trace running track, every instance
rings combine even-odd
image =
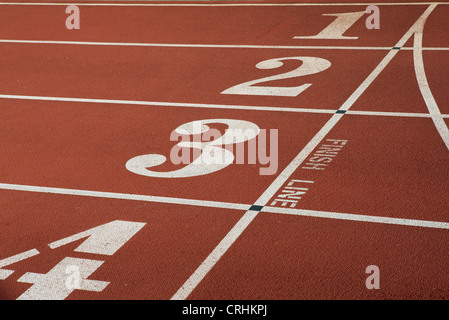
[[[181,2],[96,2],[80,4],[81,29],[65,29],[67,3],[0,3],[0,145],[0,299],[134,300],[221,299],[307,300],[312,299],[449,299],[449,94],[449,4],[435,2],[379,3],[381,29],[366,29],[366,13],[346,29],[342,39],[304,38],[316,35],[338,17],[326,15],[365,11],[368,4],[351,1],[324,5],[319,2]],[[169,139],[172,131],[185,123],[215,118],[210,125],[223,133],[228,124],[221,119],[247,121],[268,132],[278,130],[276,173],[261,176],[262,163],[232,164],[214,172],[188,177],[158,177],[135,174],[126,165],[131,158],[154,153],[168,158],[176,142]],[[301,70],[303,74],[254,85],[278,88],[309,86],[294,96],[275,94],[222,93],[239,84],[292,71]],[[378,266],[381,288],[367,289],[367,266]],[[167,162],[150,169],[161,174],[182,168]],[[257,63],[274,59],[278,62],[269,69],[256,68]]]

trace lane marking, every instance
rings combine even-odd
[[[431,50],[440,51],[448,51],[449,49],[448,47],[423,47],[422,50],[425,51],[433,51]],[[414,48],[412,47],[406,47],[401,49],[405,50],[414,50]]]
[[[146,106],[174,107],[222,109],[247,110],[258,111],[268,111],[285,112],[308,113],[333,114],[338,111],[342,113],[344,112],[342,110],[328,109],[304,108],[284,107],[260,106],[238,105],[213,104],[195,103],[165,102],[149,101],[127,100],[102,99],[92,98],[55,97],[45,96],[18,95],[6,94],[0,94],[0,99],[24,100],[45,101],[70,102],[92,103],[107,104],[131,105]],[[362,115],[408,117],[431,118],[431,114],[426,113],[387,112],[379,111],[347,110],[345,114]],[[449,118],[449,114],[442,114],[442,118]]]
[[[199,200],[180,198],[130,194],[72,189],[11,184],[0,183],[0,189],[6,190],[30,192],[63,195],[81,196],[99,198],[139,201],[159,203],[188,205],[201,207],[230,209],[234,210],[260,212],[293,215],[326,218],[330,218],[340,220],[346,220],[393,224],[408,226],[416,226],[434,228],[449,229],[449,222],[445,222],[418,220],[403,218],[398,218],[342,213],[327,211],[321,211],[298,209],[294,209],[283,207],[278,207],[267,205],[263,206],[235,203]],[[26,252],[10,257],[6,259],[0,260],[0,268],[20,261],[31,257],[40,253],[35,248]],[[80,234],[51,243],[49,247],[54,249],[69,242],[88,235],[93,229]]]
[[[449,222],[432,221],[402,218],[398,218],[366,215],[342,213],[323,211],[310,210],[285,208],[265,206],[261,211],[267,213],[277,213],[281,214],[302,216],[334,219],[341,220],[387,224],[430,228],[443,229],[449,229]]]
[[[27,40],[5,39],[0,39],[0,43],[27,44],[45,44],[68,45],[80,45],[103,46],[114,46],[137,47],[163,47],[186,48],[229,48],[236,49],[240,48],[245,49],[294,49],[292,50],[301,49],[330,49],[353,50],[391,50],[391,47],[374,47],[340,46],[309,46],[287,45],[248,45],[204,44],[160,43],[144,43],[122,42],[108,42],[86,41],[75,41],[53,40]]]
[[[118,42],[85,41],[48,40],[31,40],[9,39],[0,39],[0,43],[21,44],[33,44],[66,45],[77,45],[100,46],[113,46],[136,47],[162,47],[185,48],[216,48],[247,49],[288,49],[295,50],[299,49],[310,50],[373,50],[388,51],[392,49],[391,47],[373,46],[375,47],[367,46],[311,46],[289,45],[254,45],[244,44],[240,45],[228,44],[194,44],[172,43],[152,43]],[[426,47],[421,49],[431,51],[436,50],[445,51],[449,51],[449,47]],[[393,49],[402,50],[413,50],[413,47],[393,47]]]
[[[449,151],[449,130],[442,116],[439,108],[430,88],[425,71],[423,57],[422,47],[423,33],[424,25],[421,25],[414,35],[414,47],[413,56],[416,76],[419,88],[436,128],[447,148]]]
[[[251,222],[257,215],[259,211],[254,211],[248,210],[239,221],[231,230],[220,242],[210,254],[170,299],[175,300],[185,300],[232,245],[245,230]],[[335,113],[322,128],[274,181],[259,198],[253,205],[265,206],[269,201],[302,163],[318,145],[344,115]],[[386,66],[395,56],[400,51],[391,49],[379,64],[346,101],[339,110],[348,110],[368,87],[377,77]],[[413,34],[418,27],[425,22],[427,18],[437,5],[430,5],[399,41],[395,46],[402,47]]]
[[[112,199],[129,200],[164,203],[187,205],[218,208],[242,210],[247,210],[252,206],[249,204],[240,204],[225,202],[202,200],[198,200],[181,198],[157,196],[144,195],[121,193],[73,189],[49,187],[36,186],[13,184],[0,183],[0,189],[18,191],[22,191],[54,194],[65,195],[84,196],[91,197]]]
[[[398,112],[368,111],[350,110],[346,110],[345,114],[358,115],[381,116],[402,117],[406,117],[427,118],[431,118],[431,115],[427,113],[416,113]],[[444,118],[449,118],[449,114],[442,114],[441,116]]]

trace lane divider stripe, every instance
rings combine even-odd
[[[9,94],[0,94],[0,99],[22,100],[43,101],[72,102],[88,103],[109,104],[125,105],[148,106],[191,108],[220,109],[246,110],[255,111],[285,112],[306,113],[333,114],[338,111],[338,113],[342,113],[346,110],[346,114],[357,115],[379,116],[406,117],[431,118],[431,114],[425,113],[389,112],[379,111],[347,110],[322,109],[312,108],[277,107],[240,105],[211,104],[193,103],[169,102],[143,101],[131,100],[98,99],[94,98],[53,97],[47,96],[16,95]],[[442,114],[442,118],[449,118],[449,114]]]

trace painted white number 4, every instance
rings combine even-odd
[[[110,282],[86,279],[105,262],[97,260],[66,257],[61,261],[46,274],[27,272],[17,280],[18,282],[34,284],[20,296],[17,300],[62,300],[66,298],[75,290],[80,290],[101,292]],[[145,223],[116,220],[57,241],[49,244],[50,248],[55,249],[83,238],[88,238],[78,246],[74,251],[79,252],[103,255],[112,255],[121,247],[143,227]],[[38,250],[34,249],[2,260],[0,260],[0,279],[5,279],[15,271],[1,268],[35,256],[39,254]]]

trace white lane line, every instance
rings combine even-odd
[[[301,108],[287,107],[265,106],[233,105],[215,104],[193,103],[167,102],[148,101],[128,100],[101,99],[91,98],[56,97],[44,96],[16,95],[6,94],[0,94],[0,99],[24,100],[43,101],[74,102],[88,103],[107,104],[132,105],[147,106],[176,107],[222,109],[248,110],[257,111],[291,112],[302,113],[334,114],[337,110],[333,109]],[[374,116],[410,117],[429,118],[432,116],[427,113],[386,112],[379,111],[348,110],[347,114],[357,115]],[[442,114],[442,118],[449,118],[449,114]]]
[[[313,113],[320,113],[331,114],[336,112],[336,110],[328,109],[301,108],[287,107],[256,106],[242,105],[207,104],[201,103],[191,103],[169,102],[146,101],[130,100],[103,99],[91,98],[56,97],[44,96],[19,95],[5,94],[0,94],[0,99],[30,100],[41,101],[75,102],[88,103],[111,104],[129,105],[148,106],[175,107],[221,109],[249,110],[258,111],[298,112]]]
[[[74,189],[36,186],[0,183],[0,189],[7,190],[41,193],[63,195],[84,196],[88,197],[127,200],[159,203],[189,205],[203,207],[230,209],[234,210],[247,211],[251,205],[245,204],[200,200],[180,198],[143,195],[108,192],[104,192]],[[408,226],[414,226],[432,228],[449,229],[449,222],[428,221],[403,218],[397,218],[377,216],[321,211],[288,208],[268,206],[264,206],[261,212],[303,216],[326,218],[341,220],[360,221],[367,222],[393,224]],[[35,249],[28,251],[0,261],[0,268],[15,263],[33,256],[40,253]],[[250,220],[245,220],[246,224]],[[233,233],[234,237],[237,234]]]
[[[185,48],[211,48],[254,49],[291,49],[295,50],[300,49],[304,49],[347,50],[391,50],[391,47],[378,47],[356,46],[313,46],[283,45],[238,45],[228,44],[230,45],[222,44],[193,44],[171,43],[146,43],[124,42],[109,42],[87,41],[76,41],[54,40],[30,40],[8,39],[0,39],[0,43],[25,44],[44,44],[67,45],[79,45],[102,46],[114,46],[137,47],[162,47]]]
[[[378,111],[374,111],[352,110],[348,110],[345,114],[356,115],[374,116],[378,116],[403,117],[426,118],[431,118],[431,115],[427,113],[420,113],[398,112],[394,112]],[[441,116],[444,118],[449,118],[449,114],[442,114]]]
[[[198,268],[186,281],[171,298],[173,300],[182,300],[186,299],[208,273],[244,231],[256,216],[258,212],[248,210],[241,219],[222,240],[202,263]],[[301,164],[337,123],[342,118],[343,114],[334,114],[318,133],[312,139],[287,167],[281,173],[260,197],[255,203],[255,205],[265,206],[276,193],[283,184],[287,181],[290,176]],[[344,110],[348,110],[375,79],[391,60],[397,54],[398,50],[392,50],[387,55],[379,64],[367,78],[355,91],[342,106],[340,109]],[[412,35],[418,26],[424,23],[427,17],[433,10],[436,6],[430,5],[421,16],[398,42],[397,46],[402,47]]]
[[[376,223],[420,227],[442,229],[449,229],[449,222],[432,221],[403,218],[398,218],[366,215],[342,213],[323,211],[310,210],[273,207],[265,206],[261,211],[261,212],[303,216],[343,220],[362,222]]]
[[[429,113],[433,121],[438,132],[446,146],[449,151],[449,130],[442,116],[428,83],[427,78],[424,67],[422,47],[423,34],[424,24],[417,31],[414,36],[414,49],[413,53],[415,69],[415,73],[420,91],[429,111]]]
[[[449,49],[449,47],[423,47],[422,50],[425,51],[448,51]],[[414,47],[404,47],[400,49],[403,50],[414,50]]]
[[[371,50],[388,51],[392,49],[392,47],[368,46],[312,46],[290,45],[252,45],[244,44],[240,45],[228,44],[195,44],[173,43],[150,43],[128,42],[111,42],[89,41],[77,41],[55,40],[31,40],[9,39],[0,39],[0,43],[21,44],[33,44],[66,45],[76,45],[99,46],[113,46],[136,47],[162,47],[185,48],[221,48],[225,49],[229,48],[234,49],[287,49],[296,50],[300,49],[307,50]],[[449,47],[426,47],[421,50],[434,51],[448,51]],[[413,50],[413,47],[403,47],[399,50]]]
[[[263,6],[272,7],[279,7],[316,6],[366,6],[375,4],[378,6],[414,6],[435,4],[440,4],[444,5],[449,3],[446,2],[416,2],[412,3],[408,2],[372,3],[367,2],[357,3],[219,3],[221,4],[213,3],[74,3],[76,2],[68,3],[51,3],[41,2],[43,3],[35,2],[0,2],[0,5],[21,6],[66,6],[70,5],[85,6],[108,6],[131,7],[265,7]]]
[[[8,190],[33,192],[66,195],[84,196],[91,197],[126,200],[131,200],[151,202],[174,204],[187,205],[205,207],[222,208],[226,209],[247,210],[252,205],[248,204],[240,204],[216,201],[198,200],[181,198],[157,196],[144,195],[121,193],[85,190],[62,188],[48,187],[12,184],[0,183],[0,189]]]
[[[215,104],[193,103],[165,102],[149,101],[127,100],[106,99],[88,98],[59,97],[41,96],[0,94],[0,99],[32,100],[41,101],[75,102],[89,103],[130,105],[149,106],[174,107],[200,108],[221,109],[253,110],[266,111],[302,112],[319,113],[327,113],[332,114],[337,110],[325,109],[300,108],[286,107],[254,106],[244,105],[233,105]]]

